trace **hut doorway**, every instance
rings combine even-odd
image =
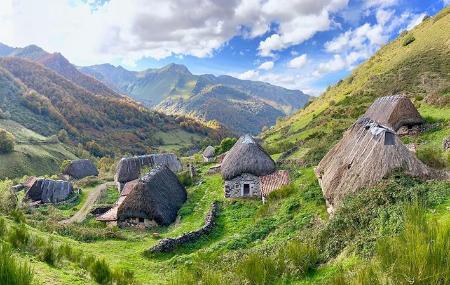
[[[249,196],[250,194],[250,184],[245,183],[244,185],[243,183],[243,195],[245,196]]]

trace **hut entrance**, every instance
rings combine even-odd
[[[243,194],[244,196],[248,196],[250,193],[250,184],[245,183],[243,186]]]

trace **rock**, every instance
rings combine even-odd
[[[450,149],[450,136],[448,137],[447,138],[443,140],[443,149],[446,151]]]
[[[71,161],[69,165],[67,165],[63,172],[63,174],[69,175],[71,177],[76,179],[80,179],[89,176],[96,176],[98,175],[98,171],[94,164],[90,160],[86,159],[82,159],[78,160],[75,160]]]

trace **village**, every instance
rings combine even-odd
[[[415,155],[415,146],[403,144],[399,136],[415,135],[428,127],[411,101],[406,96],[397,95],[378,98],[368,109],[344,134],[341,140],[328,152],[315,169],[315,173],[322,190],[328,213],[333,215],[347,195],[354,193],[363,188],[373,186],[385,177],[397,170],[402,170],[410,176],[426,179],[450,180],[450,172],[443,170],[433,169],[421,162]],[[196,178],[198,165],[187,159],[185,166],[174,153],[161,153],[122,158],[118,163],[113,181],[118,193],[118,199],[113,205],[99,209],[86,209],[95,215],[97,221],[105,223],[110,227],[146,229],[151,232],[158,227],[166,227],[176,222],[178,218],[178,212],[189,197],[185,185],[181,183],[177,174],[186,169],[191,179]],[[247,134],[240,137],[227,153],[216,156],[214,146],[208,146],[202,153],[202,165],[206,165],[208,169],[205,175],[215,175],[219,172],[222,179],[223,196],[227,199],[255,199],[265,203],[272,193],[290,184],[289,171],[281,168],[264,149],[257,139]],[[97,176],[99,172],[92,161],[85,159],[72,161],[65,166],[59,180],[31,177],[22,183],[13,187],[12,192],[17,193],[21,191],[25,193],[22,204],[27,207],[37,207],[47,204],[69,204],[80,194],[80,190],[75,188],[73,183],[86,177]],[[214,226],[215,220],[220,214],[219,204],[214,200],[206,217],[204,226],[196,231],[184,233],[180,237],[163,239],[151,248],[148,252],[171,252],[178,246],[195,241],[211,232]],[[443,141],[443,148],[448,147],[448,141]]]

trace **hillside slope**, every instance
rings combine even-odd
[[[171,117],[149,111],[132,100],[124,97],[108,96],[99,96],[79,86],[40,64],[27,60],[14,57],[0,58],[0,79],[3,83],[2,109],[7,110],[10,114],[12,120],[16,121],[30,129],[46,136],[54,134],[61,129],[65,129],[75,141],[83,143],[95,141],[106,151],[102,154],[111,154],[119,152],[142,152],[149,151],[151,147],[162,147],[166,143],[171,145],[179,143],[178,149],[203,139],[207,135],[218,138],[219,131],[208,128],[189,119]],[[163,136],[174,134],[174,140],[170,142],[164,142]]]
[[[419,153],[431,145],[437,149],[444,160],[446,155],[440,150],[444,138],[450,136],[449,122],[450,118],[450,20],[449,7],[440,12],[436,17],[425,19],[420,25],[383,47],[370,59],[354,70],[351,75],[330,88],[321,96],[303,110],[280,122],[261,136],[275,158],[286,159],[293,159],[302,164],[316,165],[325,154],[341,137],[343,132],[360,116],[365,112],[367,108],[377,97],[398,94],[406,94],[418,108],[427,121],[435,123],[435,128],[416,137],[404,139],[409,143],[417,143]],[[407,39],[412,37],[416,39],[407,45]]]
[[[162,112],[176,114],[189,114],[205,120],[204,112],[196,102],[199,94],[203,96],[206,92],[217,99],[208,106],[218,112],[210,112],[209,119],[219,121],[225,126],[240,133],[249,131],[254,134],[260,132],[263,126],[270,126],[275,124],[277,117],[289,114],[302,107],[309,101],[310,97],[299,90],[290,90],[262,82],[242,80],[229,76],[215,76],[210,74],[202,75],[194,75],[183,65],[171,64],[159,69],[150,69],[140,72],[132,72],[120,67],[116,67],[107,64],[79,68],[81,71],[94,77],[103,82],[112,88],[126,94],[150,107],[155,107]],[[234,97],[233,93],[244,93],[248,96],[247,105],[254,109],[260,109],[262,105],[267,105],[279,112],[278,116],[269,115],[263,124],[253,125],[250,123],[258,119],[258,113],[254,116],[250,113],[243,117],[239,124],[232,120],[233,115],[232,110],[241,109],[241,103],[228,100],[229,95]],[[227,95],[222,90],[217,94],[211,94],[220,89],[210,87],[221,84],[229,91]],[[225,104],[231,108],[219,110]]]

